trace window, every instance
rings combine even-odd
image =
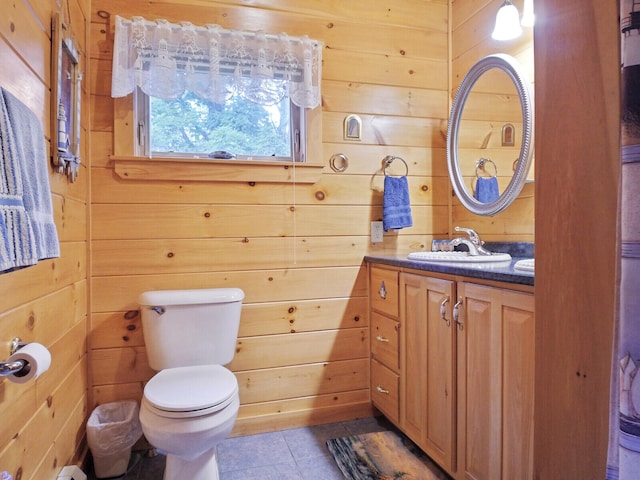
[[[305,109],[314,109],[321,104],[320,86],[323,43],[306,37],[289,37],[285,32],[277,35],[224,29],[217,25],[198,26],[189,22],[173,23],[163,19],[152,21],[137,16],[129,20],[116,16],[116,23],[112,69],[112,97],[117,98],[136,92],[134,122],[137,138],[135,156],[235,158],[253,160],[284,160],[302,162],[306,160]]]
[[[186,90],[177,100],[166,100],[145,95],[138,89],[136,102],[137,134],[137,155],[160,157],[234,158],[244,160],[287,161],[306,162],[305,109],[295,105],[287,95],[275,105],[264,105],[253,102],[240,95],[231,95],[223,102],[215,103]]]

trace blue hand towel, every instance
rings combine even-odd
[[[477,180],[475,189],[474,196],[479,202],[485,203],[489,203],[497,200],[499,196],[499,191],[498,180],[496,176],[492,177],[478,177]]]
[[[383,228],[385,232],[391,229],[399,229],[412,226],[412,221],[408,183],[406,176],[399,177],[385,176],[384,184],[383,205]]]
[[[59,242],[54,220],[49,180],[48,159],[43,129],[38,119],[29,108],[4,89],[0,89],[0,213],[2,217],[0,240],[0,271],[8,270],[36,264],[39,260],[60,256]]]

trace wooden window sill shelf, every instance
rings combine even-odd
[[[321,175],[324,167],[322,164],[306,163],[291,163],[235,160],[231,161],[205,158],[178,158],[156,157],[152,158],[128,156],[111,156],[116,174],[123,179],[159,181],[196,181],[229,182],[282,183],[289,183],[312,184],[317,182]]]

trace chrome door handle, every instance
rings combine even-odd
[[[376,388],[376,390],[380,393],[387,395],[391,394],[390,393],[390,391],[385,389],[380,385],[377,385]]]
[[[460,320],[460,308],[463,304],[463,300],[464,299],[460,298],[459,299],[456,303],[453,308],[453,319],[456,324],[457,324],[459,329],[462,330],[464,325],[462,320]]]
[[[450,324],[450,320],[446,318],[446,307],[447,303],[449,303],[450,299],[449,295],[445,296],[441,302],[440,307],[440,311],[441,319],[445,321],[447,326],[451,325]]]

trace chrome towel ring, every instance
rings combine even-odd
[[[497,177],[498,173],[496,164],[490,159],[486,158],[480,158],[476,163],[476,168],[475,173],[477,178],[479,178],[482,171],[490,177]],[[487,162],[494,166],[493,167],[495,171],[494,175],[489,174],[486,170]]]
[[[383,171],[385,176],[389,175],[386,170],[391,164],[394,160],[398,160],[402,162],[404,164],[405,168],[405,176],[407,176],[409,172],[408,167],[408,165],[405,160],[400,157],[389,155],[390,156],[386,156],[383,160]]]

